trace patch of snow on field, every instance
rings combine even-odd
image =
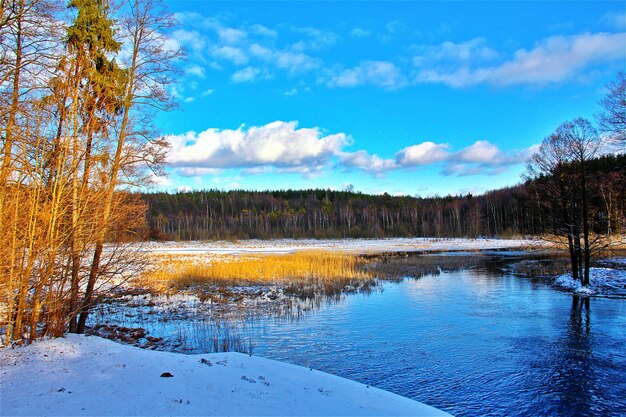
[[[590,286],[582,286],[580,280],[574,280],[570,274],[564,274],[556,278],[554,282],[555,286],[586,296],[597,294],[626,294],[626,270],[621,270],[609,268],[590,268]]]
[[[261,254],[265,253],[270,254],[291,253],[296,251],[309,250],[334,250],[357,253],[450,251],[506,249],[544,246],[545,242],[527,239],[475,239],[453,238],[446,239],[426,238],[391,238],[387,239],[338,239],[322,240],[308,239],[298,240],[288,239],[266,240],[222,241],[152,242],[144,246],[144,250],[151,253],[184,254]]]
[[[0,415],[248,415],[384,415],[447,416],[444,412],[415,401],[388,392],[318,371],[262,358],[235,353],[187,355],[138,349],[96,337],[69,335],[65,338],[42,341],[26,347],[0,349]],[[173,377],[163,377],[167,372]]]

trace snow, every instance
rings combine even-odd
[[[222,254],[226,255],[291,253],[296,251],[309,250],[333,250],[356,253],[405,252],[430,252],[453,251],[509,249],[546,246],[545,242],[536,240],[524,239],[492,239],[482,238],[476,239],[454,238],[443,239],[431,238],[390,238],[388,239],[335,239],[325,240],[305,239],[301,240],[287,239],[265,240],[223,241],[153,242],[143,246],[143,250],[151,253],[184,255],[197,254]]]
[[[92,336],[68,335],[64,338],[41,341],[26,347],[0,349],[0,415],[269,415],[386,415],[445,416],[449,414],[415,401],[372,387],[314,370],[258,357],[235,353],[188,355],[139,349]],[[165,372],[171,373],[173,377],[160,377]]]
[[[564,274],[555,278],[554,285],[560,288],[568,290],[583,296],[608,294],[615,295],[626,294],[626,270],[607,268],[590,268],[590,286],[582,286],[579,280],[574,280],[570,274]]]

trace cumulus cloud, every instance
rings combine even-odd
[[[454,153],[450,154],[444,167],[441,173],[445,175],[467,176],[472,175],[496,175],[506,170],[508,166],[521,164],[527,161],[538,149],[539,145],[534,145],[526,149],[504,152],[495,145],[486,140],[480,140]]]
[[[454,154],[453,159],[462,162],[486,164],[499,164],[504,158],[504,157],[498,148],[493,144],[484,140],[480,140],[469,146]]]
[[[389,171],[411,169],[440,163],[443,175],[494,175],[505,170],[511,165],[523,163],[536,151],[537,146],[522,150],[502,151],[494,144],[484,140],[478,141],[455,152],[446,143],[424,142],[403,148],[396,153],[394,158],[385,158],[364,150],[352,152],[346,150],[353,142],[345,133],[327,134],[319,128],[299,128],[296,121],[287,122],[276,121],[262,126],[242,127],[238,129],[208,129],[199,133],[194,132],[178,135],[171,135],[166,138],[170,145],[168,162],[180,176],[197,177],[209,174],[220,174],[223,170],[238,169],[244,175],[262,174],[267,172],[300,174],[306,177],[314,176],[331,167],[347,170],[359,170],[381,178]]]
[[[347,152],[339,154],[341,165],[345,168],[356,168],[369,173],[379,176],[388,171],[399,168],[394,159],[384,159],[375,154],[370,154],[363,150],[355,152]]]
[[[217,27],[216,30],[219,38],[222,42],[230,44],[234,44],[243,41],[247,38],[247,33],[244,31],[239,29],[228,27]]]
[[[261,75],[261,70],[257,68],[249,66],[236,72],[232,74],[231,79],[234,83],[240,83],[251,82],[257,79]]]
[[[203,78],[205,77],[205,69],[202,67],[198,65],[191,65],[185,69],[185,73],[192,75],[194,75],[198,77]]]
[[[181,135],[171,135],[166,138],[172,147],[167,160],[171,166],[180,169],[195,170],[199,168],[220,169],[237,168],[250,169],[269,166],[286,171],[308,173],[319,170],[328,165],[331,158],[339,154],[342,148],[349,143],[349,138],[343,133],[324,135],[319,128],[298,128],[297,122],[288,122],[276,121],[263,126],[243,127],[235,130],[227,129],[209,129],[199,133],[191,132]]]
[[[274,30],[267,27],[263,25],[257,24],[253,24],[250,28],[251,32],[260,35],[270,38],[276,38],[278,35],[277,31]]]
[[[365,61],[355,67],[343,70],[328,79],[327,85],[331,87],[355,87],[361,85],[372,85],[388,89],[395,89],[405,85],[406,80],[402,72],[396,65],[391,62],[385,61]]]
[[[626,56],[624,33],[586,33],[572,36],[553,36],[540,41],[531,49],[518,49],[512,58],[498,65],[474,68],[462,65],[456,69],[443,68],[421,69],[415,78],[417,82],[440,83],[447,84],[453,87],[465,87],[485,83],[499,86],[520,85],[543,85],[562,82],[580,75],[582,71],[596,65],[623,60]]]
[[[466,176],[471,175],[496,175],[506,170],[509,166],[524,163],[537,150],[538,144],[522,150],[502,151],[496,145],[484,140],[480,140],[458,151],[453,152],[450,145],[445,143],[424,142],[400,149],[395,155],[395,159],[384,159],[375,154],[371,154],[363,150],[355,152],[344,152],[339,154],[340,166],[349,169],[358,169],[380,177],[390,170],[408,169],[441,163],[442,167],[441,174],[446,175]]]
[[[396,160],[399,165],[404,166],[414,166],[430,164],[445,161],[450,155],[448,151],[449,145],[447,144],[437,144],[433,142],[425,142],[407,147],[399,151],[396,155]]]
[[[246,64],[249,60],[247,56],[244,51],[240,48],[231,46],[221,46],[213,49],[213,56],[217,58],[229,61],[237,65],[242,65]]]

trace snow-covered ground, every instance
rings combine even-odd
[[[139,349],[96,337],[69,335],[65,338],[42,341],[26,347],[0,349],[0,415],[198,415],[383,415],[444,416],[449,414],[418,402],[372,387],[314,370],[258,357],[234,353],[187,355]],[[173,377],[161,377],[167,372]]]
[[[626,295],[626,270],[609,268],[590,268],[590,286],[582,286],[579,280],[573,280],[570,273],[561,275],[555,278],[554,285],[563,289],[570,290],[583,296],[598,295]]]
[[[188,254],[243,254],[266,253],[288,253],[304,250],[334,250],[358,253],[403,252],[454,251],[507,249],[537,247],[545,247],[547,243],[539,240],[521,239],[476,239],[454,238],[445,239],[425,238],[391,238],[387,239],[345,239],[323,240],[308,239],[300,240],[287,239],[267,240],[219,241],[159,242],[152,242],[145,245],[143,250],[153,253],[175,254],[179,255]]]

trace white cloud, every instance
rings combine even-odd
[[[213,89],[209,88],[205,90],[200,94],[205,97],[213,94],[216,91]]]
[[[492,60],[498,57],[498,53],[494,50],[486,45],[486,40],[483,38],[475,38],[464,42],[458,43],[447,41],[435,46],[427,46],[421,45],[412,47],[419,53],[413,57],[413,64],[418,67],[433,65],[439,65],[444,62],[453,63],[461,63],[465,64],[476,61],[480,62]]]
[[[309,71],[319,66],[319,61],[306,54],[298,52],[282,51],[277,51],[274,55],[276,67],[286,70],[291,74],[301,73]]]
[[[183,167],[181,168],[177,168],[176,171],[179,175],[186,177],[192,177],[208,175],[216,175],[221,173],[223,171],[220,169],[211,168],[197,167]]]
[[[339,36],[333,32],[327,31],[312,27],[293,27],[293,31],[306,35],[308,35],[306,39],[297,42],[291,47],[295,50],[316,49],[314,50],[324,49],[335,44],[339,38]]]
[[[462,162],[487,164],[498,165],[504,158],[504,157],[498,148],[493,144],[484,140],[480,140],[456,153],[453,157],[454,160]]]
[[[538,148],[538,144],[525,149],[506,152],[501,151],[496,145],[484,140],[479,140],[457,152],[450,154],[446,164],[441,173],[445,175],[467,176],[472,175],[496,175],[506,170],[508,166],[520,164],[526,162]]]
[[[297,88],[293,88],[289,90],[284,92],[284,95],[289,96],[293,96],[298,94],[298,92],[299,92]]]
[[[167,46],[173,50],[176,50],[182,47],[187,51],[191,51],[197,54],[201,54],[206,47],[206,43],[204,38],[199,32],[195,31],[191,31],[182,29],[177,30],[173,31],[170,37],[170,45]]]
[[[361,85],[372,85],[389,89],[399,88],[406,84],[406,80],[400,69],[392,63],[387,61],[366,61],[357,66],[344,70],[333,76],[327,81],[327,85],[331,87],[355,87]]]
[[[471,165],[459,163],[452,163],[445,166],[441,173],[442,174],[448,176],[463,176],[484,175],[488,175],[490,176],[500,174],[508,169],[504,166],[497,166],[497,167],[478,165]]]
[[[217,33],[220,40],[225,43],[232,44],[238,43],[244,41],[247,37],[247,33],[242,30],[228,27],[217,27]]]
[[[626,29],[626,13],[622,12],[607,12],[601,19],[602,23],[614,29],[621,30]]]
[[[279,35],[278,34],[275,30],[270,29],[265,26],[259,24],[255,24],[250,27],[251,31],[256,34],[271,38],[275,38]]]
[[[409,28],[408,27],[405,23],[400,20],[395,20],[388,22],[385,26],[386,30],[390,33],[393,34],[400,33],[405,31]]]
[[[174,168],[208,168],[215,169],[238,168],[250,168],[270,166],[285,170],[291,170],[304,173],[319,169],[327,165],[332,157],[340,153],[341,149],[349,143],[349,138],[343,133],[324,135],[319,128],[297,128],[297,122],[287,122],[278,121],[262,126],[229,130],[209,129],[197,134],[193,132],[181,135],[172,135],[166,138],[171,145],[168,161]]]
[[[261,74],[261,70],[257,68],[253,67],[247,67],[243,69],[236,72],[231,76],[231,80],[236,83],[252,82],[257,79],[257,77]]]
[[[205,69],[202,67],[198,65],[191,65],[184,70],[188,74],[197,76],[201,78],[205,78]]]
[[[506,170],[508,166],[523,163],[536,151],[537,146],[520,150],[502,151],[494,144],[482,139],[454,153],[446,143],[424,142],[401,149],[395,154],[395,158],[384,158],[364,150],[349,152],[344,150],[353,141],[344,133],[326,134],[319,128],[298,128],[298,122],[275,121],[266,125],[235,129],[208,129],[200,133],[192,132],[179,135],[171,135],[166,138],[171,146],[167,161],[179,175],[197,177],[209,174],[217,174],[227,169],[239,169],[241,174],[248,175],[267,173],[296,173],[308,177],[318,176],[331,166],[346,170],[356,169],[380,177],[392,170],[412,169],[416,167],[442,163],[442,175],[494,175]]]
[[[287,71],[288,73],[293,74],[306,72],[318,67],[320,64],[317,60],[306,54],[301,52],[296,52],[285,50],[272,49],[256,43],[249,46],[249,50],[251,55],[268,64],[274,65],[279,68]]]
[[[426,82],[447,84],[453,87],[464,87],[484,83],[502,86],[525,84],[532,85],[543,85],[562,82],[581,75],[584,70],[599,64],[622,61],[626,56],[625,33],[585,33],[572,36],[553,36],[540,41],[531,50],[521,49],[517,50],[512,58],[498,65],[473,69],[468,66],[462,66],[455,70],[437,68],[420,70],[416,78],[416,82]]]
[[[249,46],[249,50],[252,55],[260,59],[265,60],[271,60],[274,54],[273,50],[267,47],[261,45],[257,43],[254,43]]]
[[[349,168],[357,168],[370,173],[380,175],[390,170],[398,168],[398,166],[393,159],[384,159],[374,154],[369,154],[367,151],[362,150],[355,152],[346,152],[339,155],[342,166]]]
[[[396,155],[396,161],[403,166],[410,166],[425,165],[440,162],[446,160],[450,155],[448,151],[449,145],[447,144],[439,144],[432,142],[425,142],[407,147],[399,151]]]
[[[156,187],[154,188],[163,187],[168,187],[172,185],[173,183],[171,179],[167,176],[163,175],[156,175],[155,173],[151,172],[147,179],[148,184],[147,184],[149,188]]]
[[[249,60],[243,50],[237,47],[229,46],[223,46],[213,48],[212,55],[217,58],[226,60],[231,62],[237,65],[242,65],[246,64]]]
[[[355,28],[350,31],[350,35],[356,38],[361,38],[369,36],[371,33],[371,31],[358,27],[356,28]]]

